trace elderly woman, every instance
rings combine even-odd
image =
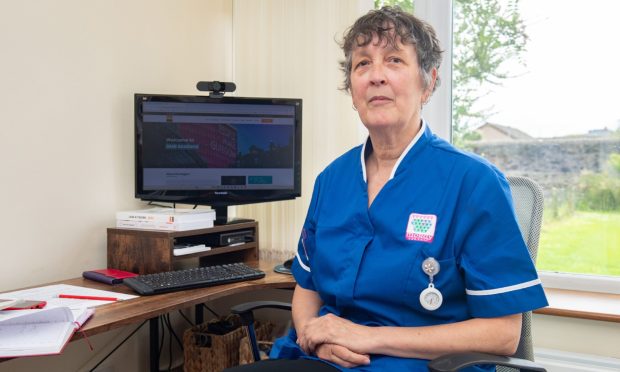
[[[521,313],[547,305],[545,295],[518,228],[506,179],[494,166],[474,155],[462,152],[434,135],[420,113],[437,85],[441,52],[435,33],[430,25],[396,8],[385,7],[362,16],[346,33],[343,41],[345,88],[351,93],[353,105],[370,134],[364,144],[349,151],[333,162],[318,176],[292,270],[298,284],[293,295],[294,331],[276,342],[271,357],[292,360],[254,364],[251,370],[306,370],[426,371],[427,360],[447,353],[473,351],[509,355],[515,352],[520,335]],[[471,371],[494,370],[487,367],[472,367]]]

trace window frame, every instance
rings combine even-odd
[[[429,104],[424,108],[423,115],[437,135],[452,142],[452,112],[451,108],[452,100],[452,64],[447,62],[452,62],[452,44],[453,0],[412,0],[416,15],[432,24],[436,31],[444,51],[442,67],[440,69],[440,75],[443,79],[439,88],[434,94]],[[620,276],[609,276],[547,271],[539,270],[538,274],[545,287],[563,289],[620,294]]]

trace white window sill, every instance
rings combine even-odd
[[[533,312],[537,314],[577,318],[620,323],[620,294],[603,293],[552,288],[544,288],[550,306],[536,310]]]
[[[620,277],[579,274],[566,273],[543,271],[539,271],[539,276],[545,288],[553,288],[580,291],[620,294]]]
[[[575,274],[540,271],[539,275],[549,302],[549,306],[534,312],[538,314],[550,315],[620,323],[620,277]]]

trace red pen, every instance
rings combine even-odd
[[[76,299],[90,300],[109,301],[116,301],[120,300],[118,298],[110,297],[91,296],[83,295],[60,294],[59,294],[57,298]]]

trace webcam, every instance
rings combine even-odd
[[[230,82],[210,81],[199,81],[196,86],[199,91],[208,91],[210,97],[222,97],[227,92],[233,92],[237,89],[235,83]]]

